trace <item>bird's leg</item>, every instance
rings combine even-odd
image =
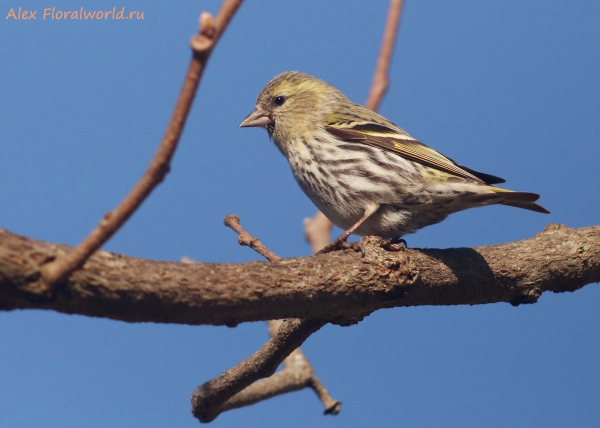
[[[326,246],[315,254],[324,254],[343,248],[343,245],[351,234],[355,232],[361,225],[377,211],[380,205],[374,205],[367,208],[362,218],[359,220],[347,230],[331,243]]]

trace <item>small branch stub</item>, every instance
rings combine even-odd
[[[212,16],[209,12],[202,12],[199,21],[199,34],[192,36],[190,43],[191,47],[196,54],[205,54],[214,48],[216,31],[214,18]]]
[[[239,234],[238,241],[240,245],[248,246],[270,261],[277,261],[282,259],[262,244],[262,242],[257,238],[253,237],[241,226],[239,217],[235,214],[230,214],[225,217],[224,223],[226,226],[231,228]]]

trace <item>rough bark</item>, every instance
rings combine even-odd
[[[378,309],[404,306],[477,304],[508,302],[513,304],[534,303],[543,291],[574,291],[587,284],[600,281],[600,226],[572,229],[553,224],[531,239],[488,247],[389,251],[382,248],[377,238],[363,238],[364,258],[360,252],[347,250],[321,256],[239,264],[198,263],[194,264],[152,261],[99,251],[68,279],[49,287],[40,277],[40,268],[69,249],[63,245],[56,245],[19,236],[6,231],[0,231],[0,310],[36,308],[135,322],[154,322],[189,324],[234,325],[241,322],[281,318],[324,318],[337,323],[350,323]]]

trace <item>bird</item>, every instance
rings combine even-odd
[[[548,210],[535,202],[540,196],[535,193],[514,191],[494,186],[506,181],[494,175],[479,172],[461,165],[414,138],[401,128],[379,114],[351,101],[340,91],[326,82],[303,72],[289,71],[276,76],[259,92],[254,109],[238,127],[258,127],[265,128],[273,142],[288,161],[295,179],[305,194],[330,221],[345,232],[319,253],[325,253],[341,248],[351,234],[362,236],[372,235],[398,242],[405,235],[427,226],[441,222],[450,214],[470,208],[500,204],[548,214]]]

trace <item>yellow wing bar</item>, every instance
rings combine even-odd
[[[462,168],[453,161],[422,143],[416,140],[399,138],[399,134],[390,134],[390,136],[382,136],[380,132],[376,135],[371,135],[367,132],[363,132],[346,128],[342,129],[330,126],[324,127],[328,132],[337,137],[350,142],[354,141],[363,143],[382,148],[396,153],[405,158],[442,171],[461,177],[470,179],[483,184],[486,184],[483,180]]]

